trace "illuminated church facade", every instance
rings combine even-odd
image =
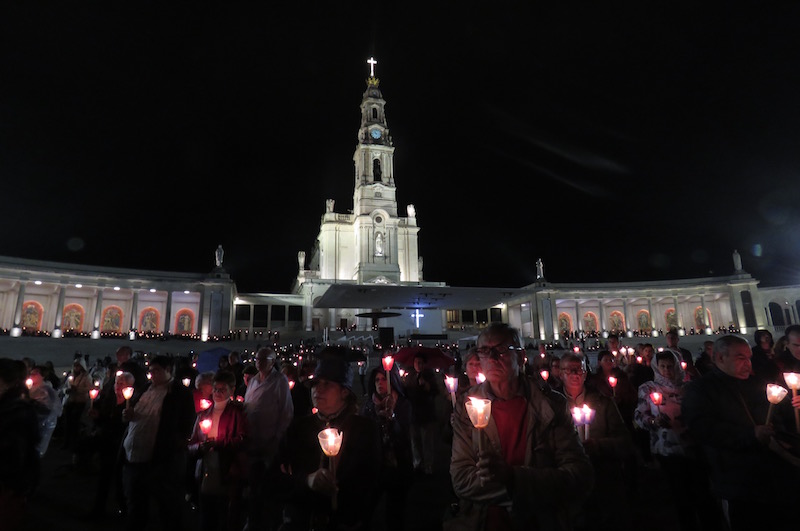
[[[244,332],[252,337],[270,330],[305,337],[325,338],[348,333],[370,335],[379,330],[390,331],[394,339],[471,337],[490,322],[504,321],[518,328],[529,341],[556,341],[568,338],[605,336],[611,331],[630,336],[657,336],[673,327],[684,335],[704,335],[723,330],[751,335],[757,329],[767,328],[778,334],[788,324],[800,323],[800,286],[764,288],[743,269],[739,254],[734,252],[730,276],[645,282],[576,284],[547,282],[542,261],[536,263],[537,281],[519,289],[456,287],[423,279],[423,260],[419,253],[419,228],[414,205],[398,206],[393,143],[386,115],[386,104],[371,61],[371,71],[360,107],[361,118],[353,160],[353,209],[337,209],[333,199],[326,200],[318,234],[309,253],[298,251],[298,272],[291,293],[240,293],[223,266],[222,248],[218,248],[213,269],[205,274],[102,268],[0,257],[0,329],[12,335],[84,335],[95,337],[110,334],[134,337],[165,335],[189,336],[205,340]]]

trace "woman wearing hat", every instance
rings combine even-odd
[[[287,432],[282,459],[286,492],[283,529],[362,529],[368,527],[372,516],[382,458],[381,442],[377,426],[373,420],[356,415],[357,401],[352,389],[353,372],[349,363],[337,352],[320,352],[320,360],[311,380],[314,411],[311,415],[295,417]],[[317,434],[327,428],[336,428],[343,434],[341,448],[337,457],[335,477],[330,468],[330,459],[322,453]]]

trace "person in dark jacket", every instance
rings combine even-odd
[[[379,487],[385,496],[384,520],[387,529],[399,531],[405,528],[406,502],[413,478],[413,460],[410,437],[411,407],[405,395],[405,390],[396,370],[390,370],[391,386],[387,385],[386,372],[380,367],[375,367],[370,372],[366,389],[370,391],[362,406],[361,415],[371,419],[379,426],[381,436],[383,456]]]
[[[185,491],[184,484],[187,444],[196,416],[191,391],[180,382],[172,377],[172,361],[170,357],[161,355],[155,357],[150,364],[151,382],[135,404],[123,410],[123,420],[129,424],[123,443],[125,461],[123,467],[123,482],[128,510],[128,530],[139,531],[147,528],[150,497],[157,503],[161,522],[165,529],[181,529],[182,505]]]
[[[714,370],[687,385],[681,409],[683,420],[694,440],[702,446],[710,463],[712,484],[717,494],[727,502],[728,517],[732,531],[755,529],[779,529],[786,523],[787,512],[797,500],[796,485],[800,470],[786,453],[786,446],[798,442],[786,428],[786,419],[781,417],[781,411],[776,407],[770,424],[766,424],[768,405],[763,384],[751,375],[751,349],[746,339],[735,335],[726,335],[716,340],[713,354]]]
[[[356,531],[368,529],[375,504],[382,459],[381,441],[377,426],[373,420],[357,415],[357,398],[352,389],[353,370],[342,356],[327,354],[323,350],[312,381],[312,400],[317,413],[294,418],[288,429],[282,452],[282,468],[286,473],[284,477],[284,522],[281,530],[325,530],[346,529]],[[324,455],[319,440],[320,431],[329,428],[337,429],[342,435],[341,447],[337,456],[330,458]]]
[[[491,399],[491,414],[485,429],[475,429],[464,404],[457,401],[453,427],[454,432],[450,473],[454,489],[460,500],[458,515],[447,523],[447,528],[460,528],[464,525],[474,524],[474,529],[542,529],[563,530],[572,529],[577,507],[592,488],[594,481],[594,471],[581,443],[567,409],[565,396],[552,391],[543,381],[525,377],[522,373],[524,355],[518,331],[505,324],[493,323],[480,334],[477,341],[478,351],[486,381],[470,390],[470,397]]]
[[[24,520],[29,497],[33,494],[40,480],[40,457],[37,447],[40,437],[36,410],[32,402],[24,397],[25,391],[24,382],[27,369],[23,361],[0,357],[0,526],[5,531],[20,531],[28,528]]]

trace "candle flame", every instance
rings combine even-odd
[[[210,419],[205,419],[200,422],[200,426],[202,433],[206,435],[210,432],[212,425],[212,420]]]
[[[549,371],[547,370],[542,370],[541,372],[540,370],[540,375],[544,381],[547,381],[549,377]]]
[[[617,378],[613,376],[609,376],[608,379],[609,384],[612,388],[616,387],[617,383]]]
[[[479,372],[476,377],[476,381],[477,383],[481,383],[485,382],[486,378],[484,374],[480,372]]]
[[[445,379],[445,384],[447,388],[450,393],[455,393],[458,387],[458,380],[454,377],[450,376],[446,376]]]
[[[465,405],[467,413],[474,427],[479,428],[484,428],[488,425],[491,414],[491,400],[478,397],[469,397],[469,401]]]
[[[27,378],[25,382],[27,388],[30,389],[31,389],[33,385],[33,381],[32,378]]]
[[[189,387],[191,382],[190,378],[184,378],[183,377],[182,382],[185,387]]]
[[[99,393],[99,390],[95,388],[91,389],[89,391],[90,398],[93,400],[96,399]]]
[[[128,400],[132,397],[134,392],[134,388],[132,387],[124,387],[122,391],[123,397],[127,400]]]
[[[290,390],[294,388],[295,384],[295,381],[291,380],[288,381],[288,385],[290,389]]]
[[[318,437],[319,443],[322,450],[327,456],[336,456],[339,452],[342,444],[343,432],[341,432],[335,428],[327,428],[318,433]]]

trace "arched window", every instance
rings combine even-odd
[[[382,179],[382,172],[381,167],[380,160],[376,158],[376,159],[373,160],[373,173],[374,181],[379,183]]]
[[[378,118],[378,112],[377,108],[373,107],[372,110],[372,118],[373,120],[377,120]]]

